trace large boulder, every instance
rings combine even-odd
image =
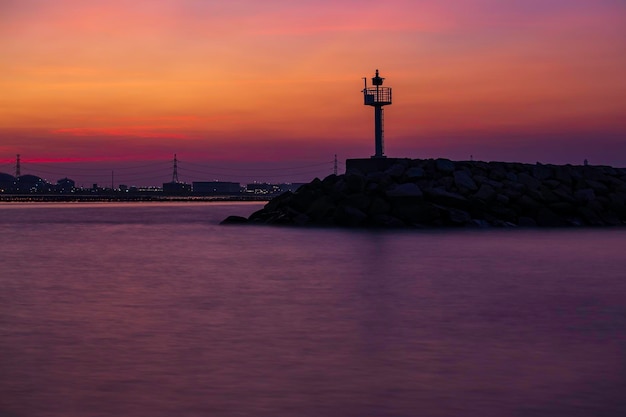
[[[534,177],[524,172],[523,172],[518,175],[518,182],[526,186],[528,189],[533,190],[537,189],[541,185],[541,181],[540,181]]]
[[[436,170],[442,173],[449,173],[447,174],[454,172],[455,168],[455,163],[448,159],[446,159],[440,158],[435,161]]]
[[[386,191],[386,195],[391,198],[423,198],[423,193],[419,186],[413,183],[405,183],[397,185]]]
[[[490,201],[494,199],[496,195],[496,190],[495,192],[494,188],[487,184],[482,184],[479,190],[474,194],[474,198],[485,201]]]
[[[407,170],[405,174],[408,179],[412,180],[424,178],[426,174],[423,168],[421,167],[412,167]]]
[[[590,188],[584,188],[586,189],[581,189],[576,191],[574,194],[575,201],[576,200],[581,203],[587,203],[590,201],[594,200],[596,197],[594,190]]]
[[[454,175],[454,180],[455,184],[459,190],[463,191],[464,190],[475,191],[479,189],[475,182],[467,172],[463,171],[455,171],[453,175]]]
[[[367,215],[362,211],[357,208],[349,206],[339,206],[334,213],[333,218],[334,223],[341,226],[356,227],[361,225],[367,220]]]
[[[219,224],[226,225],[240,224],[244,224],[248,223],[248,219],[244,217],[234,215],[230,215]]]

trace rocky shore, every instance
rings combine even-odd
[[[222,222],[227,224],[238,223],[315,226],[424,228],[435,227],[536,227],[599,226],[617,226],[626,224],[626,169],[607,166],[591,166],[555,165],[470,161],[400,159],[368,160],[347,160],[346,174],[331,175],[322,180],[316,179],[300,188],[294,193],[288,192],[273,199],[262,209],[245,218],[232,216]]]

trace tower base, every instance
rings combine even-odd
[[[381,172],[385,171],[394,165],[402,161],[406,161],[408,158],[398,158],[376,157],[375,156],[370,158],[350,159],[346,159],[346,173],[357,171],[363,174],[367,174],[373,172]]]

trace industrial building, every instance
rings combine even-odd
[[[213,181],[209,182],[192,182],[192,191],[194,195],[237,195],[241,193],[241,187],[240,183],[232,182]]]

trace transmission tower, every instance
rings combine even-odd
[[[177,156],[176,154],[174,155],[173,168],[172,183],[177,183],[179,182],[177,170]]]
[[[16,156],[15,177],[17,178],[21,176],[21,167],[20,158],[20,154],[17,154]]]
[[[334,158],[334,175],[337,175],[338,173],[338,169],[337,156],[335,153]]]

